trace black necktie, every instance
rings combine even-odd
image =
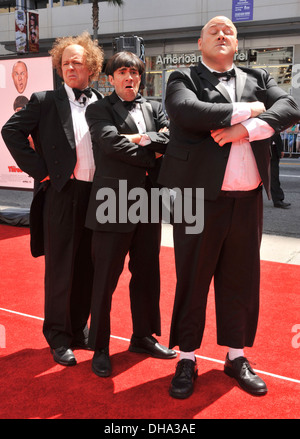
[[[136,103],[138,103],[142,102],[142,96],[139,94],[138,93],[134,100],[130,101],[123,101],[123,104],[128,111],[132,110],[134,107]]]
[[[80,89],[73,88],[73,91],[75,96],[75,100],[79,100],[80,96],[83,94],[85,94],[88,98],[92,97],[92,91],[90,87],[88,87],[83,90],[78,90]]]
[[[228,81],[232,78],[236,76],[235,69],[233,69],[228,71],[220,73],[218,72],[213,72],[214,75],[218,78],[225,78],[226,81]]]

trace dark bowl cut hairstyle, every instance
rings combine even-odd
[[[105,73],[108,77],[109,75],[113,76],[114,72],[120,68],[125,67],[131,68],[132,67],[138,70],[139,74],[142,75],[145,71],[145,66],[143,62],[138,56],[131,52],[123,51],[115,54],[107,63],[105,70]]]

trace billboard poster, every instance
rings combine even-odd
[[[0,116],[0,130],[14,112],[19,111],[28,101],[31,97],[32,93],[45,90],[53,90],[53,78],[52,59],[50,56],[42,57],[10,59],[0,59],[0,101],[2,102]],[[8,150],[0,134],[0,188],[29,189],[33,188],[33,179],[21,170],[17,165]],[[34,148],[30,137],[29,141]]]
[[[31,12],[28,12],[28,42],[29,52],[36,53],[40,52],[39,51],[39,14]]]
[[[19,53],[26,53],[27,49],[27,32],[26,13],[22,10],[17,10],[15,13],[15,30],[16,52]]]
[[[253,20],[253,0],[233,0],[232,3],[232,22],[245,21]]]

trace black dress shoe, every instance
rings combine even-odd
[[[70,348],[62,347],[58,347],[60,348],[52,349],[51,347],[51,352],[55,361],[60,364],[66,366],[72,366],[77,364],[77,362],[72,350]]]
[[[288,208],[291,206],[291,203],[287,203],[283,201],[277,201],[279,202],[274,202],[274,207],[279,208],[287,209]]]
[[[177,355],[175,351],[167,348],[159,343],[153,336],[145,337],[137,337],[132,335],[130,344],[129,349],[130,352],[141,353],[145,353],[155,358],[164,359],[174,359]]]
[[[194,382],[198,375],[197,362],[189,359],[183,359],[178,362],[176,367],[176,371],[171,383],[169,390],[169,394],[173,397],[179,399],[185,399],[192,395],[194,388]]]
[[[248,361],[245,357],[239,357],[234,360],[230,361],[227,354],[224,368],[224,372],[229,376],[235,378],[243,390],[253,395],[261,396],[267,394],[267,387],[265,383],[253,370],[250,365]]]
[[[95,352],[92,361],[92,370],[97,376],[102,377],[107,377],[111,375],[112,371],[111,363],[110,361],[108,348],[104,348],[106,349],[96,350]]]

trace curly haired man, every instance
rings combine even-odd
[[[65,82],[56,90],[33,93],[28,104],[9,119],[2,129],[2,136],[10,152],[20,168],[35,179],[35,188],[30,217],[31,239],[31,252],[34,257],[45,255],[45,315],[43,332],[55,361],[66,366],[76,365],[76,360],[72,348],[87,348],[87,320],[89,315],[93,274],[91,258],[91,232],[84,225],[88,201],[95,168],[89,131],[85,116],[86,107],[91,103],[103,97],[98,91],[89,87],[92,81],[96,79],[101,71],[103,62],[103,51],[86,31],[78,37],[58,38],[50,51],[53,61],[53,66]],[[30,147],[28,138],[31,134],[35,148]]]

